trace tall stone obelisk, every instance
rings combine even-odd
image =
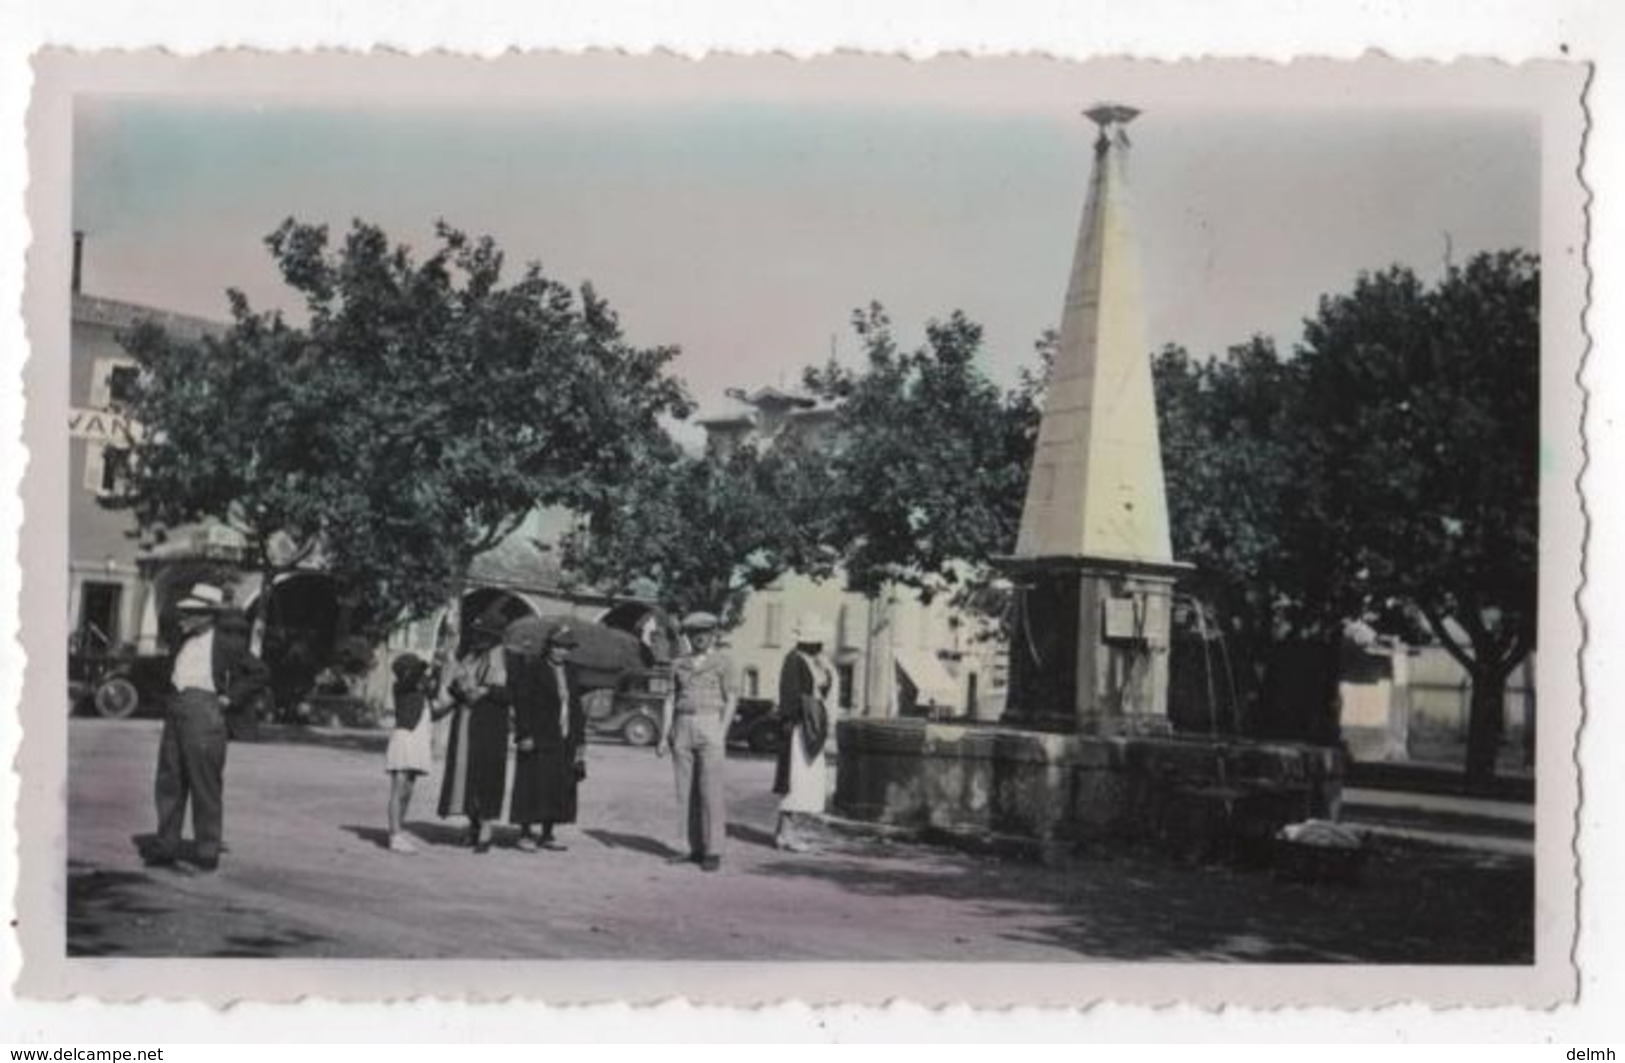
[[[1173,581],[1182,568],[1172,558],[1150,354],[1146,343],[1138,255],[1126,181],[1127,125],[1139,112],[1121,105],[1104,104],[1085,112],[1099,127],[1093,166],[1029,480],[1015,556],[1001,561],[1018,589],[1007,721],[1067,730],[1157,730],[1166,727],[1169,630]]]

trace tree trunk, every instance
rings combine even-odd
[[[1315,700],[1319,713],[1313,737],[1318,744],[1336,747],[1342,743],[1340,686],[1342,675],[1343,636],[1340,630],[1322,637],[1318,643],[1319,659],[1316,675],[1318,682]]]
[[[1496,775],[1496,764],[1503,738],[1505,714],[1504,691],[1508,672],[1494,668],[1478,668],[1470,673],[1471,688],[1467,738],[1465,776],[1469,787],[1490,782]]]
[[[889,584],[882,584],[869,598],[867,641],[865,653],[865,697],[864,716],[888,718],[896,715],[896,686],[892,628],[894,615],[891,605],[891,589]]]

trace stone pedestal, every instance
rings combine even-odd
[[[1187,566],[1081,558],[1008,558],[997,561],[1015,585],[1016,597],[1010,652],[1009,704],[1002,723],[1055,731],[1111,734],[1168,733],[1167,703],[1170,632],[1174,580]]]

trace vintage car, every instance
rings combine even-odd
[[[512,621],[505,630],[504,642],[510,653],[537,655],[543,652],[550,633],[559,626],[569,626],[577,637],[577,647],[570,657],[584,693],[584,705],[589,729],[593,734],[617,736],[634,746],[650,746],[658,739],[662,705],[671,688],[669,653],[659,653],[637,634],[652,616],[657,624],[665,624],[664,615],[651,608],[620,607],[597,623],[563,615],[527,616]]]
[[[756,753],[776,753],[784,741],[785,733],[783,724],[773,700],[760,698],[741,698],[727,736],[728,745],[744,746]]]
[[[594,692],[585,698],[589,729],[595,734],[618,736],[632,746],[652,746],[658,738],[662,706],[670,686],[670,675],[667,669],[658,667],[647,669],[628,669],[615,689]]]
[[[109,649],[97,647],[71,647],[68,659],[69,711],[113,719],[160,711],[168,684],[171,661],[169,654],[139,655],[133,646],[127,644]]]

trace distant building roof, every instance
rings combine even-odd
[[[765,418],[779,417],[792,419],[821,418],[833,414],[837,408],[835,404],[812,395],[771,386],[767,386],[748,392],[741,388],[727,389],[725,403],[708,415],[697,418],[696,423],[708,429],[735,426],[759,425]]]
[[[208,336],[220,336],[230,327],[226,323],[109,298],[74,293],[72,299],[72,318],[74,322],[102,326],[118,330],[130,329],[140,322],[150,321],[178,338],[195,341]]]
[[[470,582],[538,590],[557,590],[565,583],[562,567],[555,552],[532,539],[516,535],[511,535],[490,550],[475,558],[469,572]]]

